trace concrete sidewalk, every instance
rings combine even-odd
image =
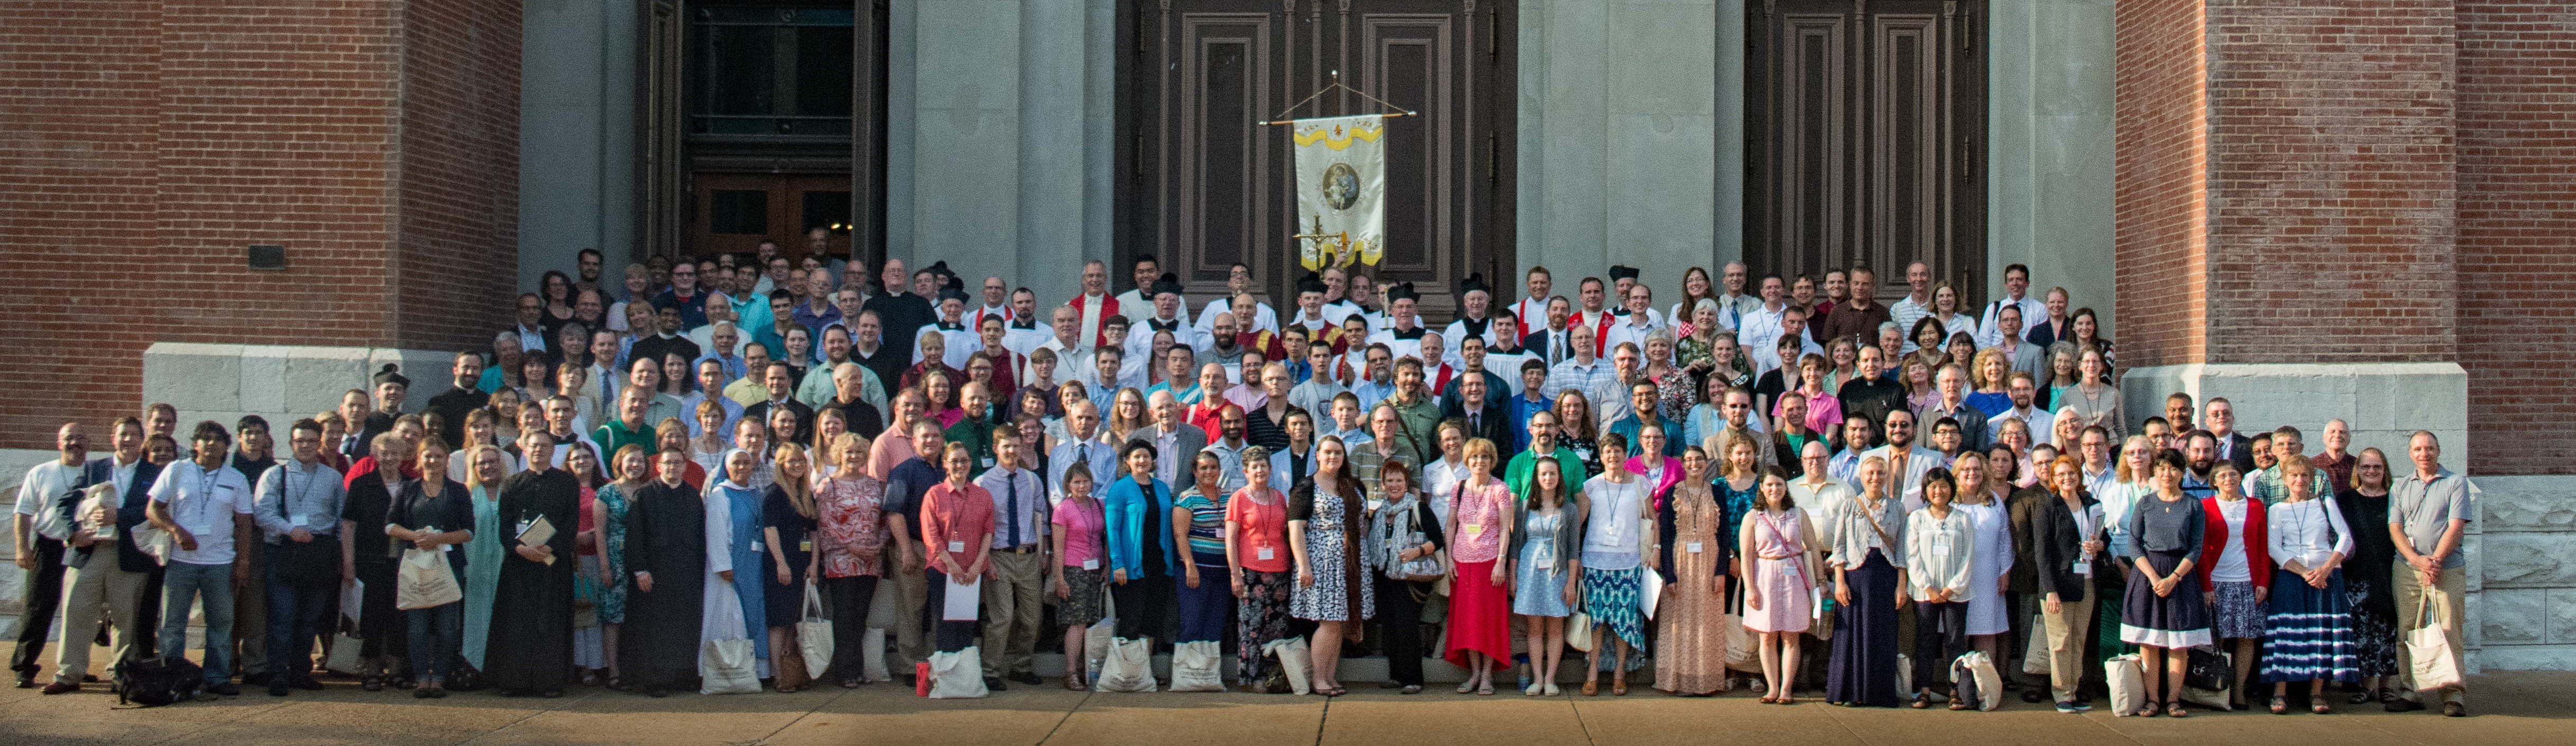
[[[1459,696],[1444,688],[1409,697],[1361,683],[1352,696],[1334,699],[1225,693],[1093,694],[1022,685],[983,700],[926,700],[892,684],[724,697],[677,695],[662,699],[579,686],[563,699],[514,699],[481,692],[420,701],[399,690],[368,693],[345,681],[330,681],[328,690],[273,699],[257,688],[239,697],[152,709],[118,709],[100,684],[79,693],[46,697],[33,690],[0,689],[0,745],[278,744],[772,744],[797,746],[993,744],[1221,744],[1228,746],[1311,744],[1669,744],[1731,742],[1777,746],[1975,742],[1979,744],[2262,744],[2266,746],[2420,744],[2565,746],[2576,739],[2576,673],[2499,673],[2474,679],[2475,717],[2451,720],[2426,713],[2390,715],[2373,706],[2328,716],[2198,712],[2184,721],[2064,714],[2017,702],[1991,713],[1837,708],[1813,701],[1787,707],[1762,705],[1743,692],[1707,700],[1669,697],[1639,684],[1625,697]]]

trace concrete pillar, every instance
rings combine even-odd
[[[1985,275],[1990,295],[2000,296],[2003,268],[2016,262],[2032,268],[2033,296],[2043,296],[2049,287],[2067,287],[2072,307],[2092,307],[2099,311],[2105,337],[2117,338],[2119,321],[2110,313],[2113,299],[2112,142],[2113,135],[2112,0],[1991,0],[1989,13],[1988,230]]]
[[[1740,256],[1740,209],[1729,209],[1721,221],[1720,205],[1739,208],[1742,167],[1740,108],[1719,106],[1722,85],[1741,101],[1742,5],[1740,0],[1580,0],[1521,6],[1518,260],[1522,266],[1549,265],[1569,293],[1574,279],[1619,263],[1645,268],[1648,283],[1677,288],[1682,268]]]
[[[518,279],[521,288],[534,289],[543,273],[549,269],[573,273],[580,249],[597,248],[609,258],[602,281],[614,287],[621,267],[636,258],[635,165],[635,100],[638,15],[628,3],[531,0],[523,6],[520,105]]]
[[[941,0],[915,3],[913,65],[907,76],[913,81],[913,106],[910,115],[913,165],[910,192],[890,192],[913,203],[911,259],[915,268],[946,259],[961,273],[997,273],[1006,277],[1023,277],[1016,247],[1020,238],[1022,7],[1019,0]]]

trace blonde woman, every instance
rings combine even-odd
[[[1767,704],[1795,704],[1793,693],[1800,664],[1801,636],[1811,627],[1819,565],[1813,524],[1791,495],[1786,472],[1775,466],[1762,469],[1759,489],[1760,506],[1739,529],[1739,545],[1745,549],[1736,559],[1739,576],[1746,578],[1744,625],[1756,634],[1767,688],[1760,701]],[[1810,442],[1819,463],[1822,459],[1823,445]]]
[[[801,620],[805,586],[818,576],[820,554],[814,551],[820,513],[813,487],[814,472],[808,451],[800,444],[780,444],[773,450],[775,479],[764,491],[760,519],[769,562],[761,574],[765,581],[762,596],[765,605],[772,666],[780,692],[792,692],[823,671],[804,671],[794,625]]]
[[[835,652],[831,670],[843,688],[855,688],[865,682],[863,652],[869,611],[883,567],[881,558],[886,535],[881,516],[886,483],[867,474],[866,464],[871,444],[858,434],[845,432],[834,437],[824,451],[831,465],[814,476],[813,500],[818,511],[816,538],[818,578],[834,621]]]

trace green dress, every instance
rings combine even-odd
[[[599,621],[604,624],[623,624],[624,618],[627,574],[623,560],[626,540],[625,527],[630,504],[621,487],[613,482],[597,488],[594,498],[606,514],[602,529],[604,549],[600,558],[606,563],[608,575],[614,583],[597,594],[595,610]]]
[[[504,550],[504,530],[498,514],[497,496],[486,487],[475,487],[470,491],[475,523],[471,539],[463,546],[468,556],[463,590],[465,613],[462,652],[468,663],[478,670],[485,668],[486,652]]]

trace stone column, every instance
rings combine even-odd
[[[2110,316],[2113,294],[2112,246],[2113,92],[2111,0],[1993,0],[1989,5],[1988,232],[1985,274],[1990,295],[2000,297],[2004,267],[2018,262],[2032,269],[2033,296],[2043,296],[2049,287],[2067,287],[2073,307],[2093,307],[2102,313],[2103,335],[2117,338],[2119,322]]]
[[[1618,263],[1644,268],[1646,281],[1660,288],[1677,288],[1682,267],[1711,265],[1740,255],[1741,107],[1719,107],[1719,100],[1741,100],[1742,0],[1573,0],[1521,6],[1518,259],[1521,266],[1548,265],[1569,295],[1576,279]]]
[[[597,248],[607,257],[602,281],[613,287],[622,281],[623,266],[636,259],[635,162],[636,112],[634,97],[639,18],[630,4],[531,0],[522,8],[519,176],[518,286],[534,290],[545,270],[574,271],[580,249]]]

